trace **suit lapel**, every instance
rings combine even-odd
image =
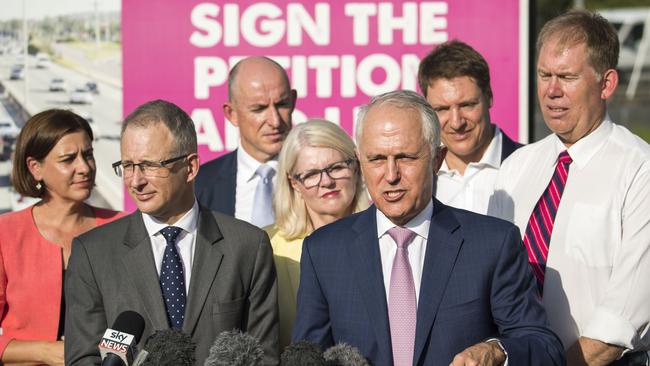
[[[198,319],[221,263],[223,253],[215,243],[223,238],[214,217],[208,209],[201,205],[199,216],[195,249],[189,292],[188,291],[186,310],[183,329],[187,334],[192,334]]]
[[[423,269],[418,306],[414,358],[416,365],[422,354],[450,276],[454,267],[458,253],[462,245],[463,239],[459,229],[460,225],[449,209],[434,198],[434,211],[430,225]]]
[[[154,329],[165,329],[169,327],[166,313],[159,284],[159,280],[148,234],[144,225],[140,211],[136,211],[131,217],[125,238],[125,246],[128,247],[128,252],[124,255],[122,260],[128,273],[129,277],[134,284],[142,302],[144,306],[144,310],[149,318]]]
[[[386,350],[392,359],[392,355],[388,319],[387,302],[385,292],[379,247],[376,228],[376,208],[373,206],[361,214],[353,226],[353,230],[357,233],[357,240],[348,248],[352,259],[352,267],[364,301],[378,344],[379,349]]]

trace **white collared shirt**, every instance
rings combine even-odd
[[[445,159],[439,169],[436,188],[436,198],[446,205],[471,211],[482,214],[486,214],[488,209],[489,200],[494,191],[494,186],[499,169],[501,165],[502,145],[502,133],[496,125],[494,135],[488,147],[479,162],[470,162],[466,168],[464,174],[460,174],[456,169],[449,169]]]
[[[412,271],[416,295],[416,302],[419,301],[419,295],[427,243],[431,218],[433,211],[433,200],[430,200],[428,205],[416,216],[402,227],[409,229],[417,234],[411,243],[407,246],[409,260]],[[386,294],[387,304],[389,299],[390,283],[393,263],[397,250],[397,246],[395,242],[387,232],[390,229],[397,226],[393,223],[380,211],[376,209],[377,231],[377,235],[379,239],[379,245],[384,283]]]
[[[244,221],[251,222],[253,209],[254,205],[255,193],[260,177],[255,174],[258,168],[263,164],[255,159],[245,151],[240,142],[240,148],[237,149],[237,166],[236,187],[235,210],[235,217]],[[277,172],[278,168],[277,157],[265,163],[270,166]],[[273,185],[275,185],[277,178],[277,174],[272,179]]]
[[[582,336],[634,350],[649,350],[650,343],[650,146],[623,127],[616,125],[607,116],[598,128],[569,147],[568,151],[573,160],[570,166],[566,184],[558,209],[550,242],[545,280],[543,301],[552,329],[561,339],[566,349]],[[531,212],[554,174],[558,154],[567,149],[556,135],[551,135],[538,142],[519,149],[504,162],[498,176],[495,193],[489,209],[489,214],[514,222],[519,228],[523,238]]]
[[[159,221],[150,215],[143,213],[142,215],[145,227],[150,239],[157,272],[160,277],[162,262],[166,246],[166,240],[160,232],[160,230],[168,226],[173,226],[180,227],[182,230],[176,241],[176,248],[183,264],[186,292],[189,293],[189,289],[194,252],[196,240],[199,212],[199,208],[196,199],[192,208],[175,223],[171,225]]]

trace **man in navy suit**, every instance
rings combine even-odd
[[[240,148],[221,157],[202,165],[196,180],[196,192],[199,202],[211,209],[252,223],[262,227],[273,223],[270,194],[274,180],[274,173],[277,169],[277,156],[285,138],[292,126],[291,115],[294,109],[297,95],[295,90],[291,89],[289,79],[284,69],[274,61],[266,57],[249,57],[238,62],[229,73],[228,84],[229,99],[223,106],[224,116],[234,125],[239,128],[240,138]],[[269,175],[265,177],[259,173],[265,169]],[[263,188],[263,182],[268,182],[267,186]]]
[[[490,73],[488,64],[481,54],[467,44],[457,40],[453,40],[442,44],[431,51],[420,63],[418,74],[419,86],[424,96],[436,112],[441,126],[441,140],[446,149],[446,155],[437,174],[435,189],[436,198],[447,205],[483,214],[487,213],[490,198],[493,192],[497,174],[502,162],[521,145],[509,138],[497,125],[492,123],[489,111],[493,103],[493,95],[490,83]]]
[[[433,198],[433,176],[440,130],[435,112],[423,97],[411,91],[397,91],[378,96],[360,110],[357,126],[358,156],[361,168],[374,204],[371,208],[321,228],[305,239],[301,260],[301,275],[293,339],[316,342],[325,349],[341,341],[355,346],[375,365],[503,365],[564,365],[563,350],[559,340],[550,330],[521,244],[519,232],[514,225],[501,220],[446,206]]]

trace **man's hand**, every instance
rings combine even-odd
[[[483,342],[471,346],[455,356],[450,366],[495,366],[502,365],[506,360],[506,356],[497,342]]]

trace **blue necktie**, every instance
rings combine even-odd
[[[160,276],[160,283],[167,314],[170,325],[173,329],[182,329],[184,319],[186,299],[183,264],[175,246],[176,239],[182,230],[180,227],[168,226],[159,231],[167,242],[162,262]]]
[[[272,205],[272,196],[273,186],[272,179],[275,173],[274,169],[268,165],[262,164],[255,172],[260,178],[255,192],[251,223],[261,228],[273,224],[275,221]]]

